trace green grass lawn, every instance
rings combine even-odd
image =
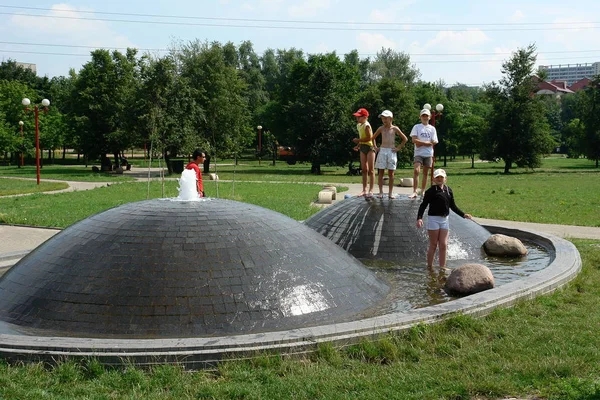
[[[449,172],[448,184],[453,189],[457,203],[462,210],[476,216],[493,219],[600,227],[600,172],[581,172],[568,174],[543,172],[513,175],[476,175],[472,174],[454,175]]]
[[[54,368],[39,364],[10,366],[0,363],[0,398],[35,399],[105,398],[110,399],[266,399],[277,398],[316,399],[495,399],[513,396],[549,399],[600,399],[600,252],[600,241],[573,240],[582,255],[583,272],[564,290],[497,311],[482,319],[460,316],[436,325],[416,327],[406,332],[391,335],[377,342],[367,342],[341,349],[325,345],[309,358],[297,360],[263,356],[249,361],[224,363],[215,370],[187,373],[174,366],[158,366],[146,372],[136,368],[106,369],[93,360],[61,363]],[[551,223],[600,226],[600,173],[590,161],[549,157],[538,171],[516,169],[509,175],[502,174],[503,164],[477,163],[474,169],[462,159],[448,162],[449,185],[454,189],[458,205],[465,211],[480,217]],[[219,182],[219,196],[265,206],[301,221],[319,210],[309,204],[316,199],[320,186],[299,184],[293,182],[360,182],[360,177],[345,176],[346,168],[325,167],[323,176],[309,174],[310,164],[272,166],[264,161],[261,166],[253,163],[236,167],[236,182]],[[0,199],[0,222],[63,227],[93,214],[124,203],[146,199],[148,185],[144,183],[122,183],[90,191]],[[177,196],[177,182],[167,180],[163,194],[161,183],[153,180],[150,185],[150,198]],[[92,174],[79,167],[54,167],[66,176]],[[220,179],[233,178],[233,166],[218,168]],[[216,183],[208,180],[204,186],[211,197],[216,196]],[[398,170],[398,177],[412,176],[412,169],[406,168]],[[10,168],[0,167],[0,175],[16,176]],[[281,184],[247,182],[255,180],[287,181]]]
[[[523,301],[509,309],[497,310],[482,320],[460,315],[437,325],[419,326],[405,332],[393,334],[377,342],[367,342],[340,349],[323,344],[313,356],[301,359],[262,356],[252,360],[224,363],[214,371],[185,372],[175,366],[156,366],[147,372],[133,367],[108,369],[91,360],[79,362],[63,362],[52,368],[40,364],[11,366],[0,363],[0,399],[69,399],[73,398],[104,399],[469,399],[496,399],[515,396],[526,398],[589,400],[600,398],[600,336],[597,332],[600,325],[600,241],[574,240],[583,260],[583,272],[563,290],[532,300]]]
[[[593,163],[587,160],[551,157],[544,160],[543,168],[539,171],[515,169],[513,173],[506,175],[502,173],[504,167],[499,163],[478,163],[474,169],[461,159],[447,162],[448,184],[453,188],[458,205],[465,211],[482,218],[600,227],[600,170],[593,169]],[[305,219],[317,210],[308,206],[317,197],[318,187],[309,188],[293,183],[329,182],[341,184],[361,182],[360,177],[346,175],[347,167],[323,167],[323,175],[311,175],[309,164],[298,164],[291,166],[280,162],[274,167],[268,163],[252,162],[235,167],[235,199],[271,208],[297,219]],[[52,226],[65,226],[68,222],[84,218],[91,214],[113,206],[146,198],[146,184],[139,184],[129,188],[117,186],[109,188],[109,194],[94,191],[83,194],[73,193],[61,195],[59,202],[41,197],[16,201],[0,198],[0,221],[15,223],[43,224],[53,222]],[[66,167],[53,167],[63,172],[63,177],[74,179],[81,173],[99,180],[122,179],[114,175],[92,174],[81,167]],[[232,180],[234,165],[217,167],[217,172],[221,180]],[[220,197],[232,198],[232,183],[220,182]],[[216,197],[215,182],[206,181],[208,196]],[[176,196],[176,183],[169,181],[166,197]],[[412,176],[412,169],[402,168],[396,173],[399,178]],[[0,175],[18,173],[18,168],[2,167]],[[253,181],[286,182],[285,187],[274,183],[248,184]],[[152,192],[151,197],[162,196],[159,192]],[[39,214],[55,216],[41,219]],[[292,199],[288,200],[287,193],[292,194]],[[153,181],[152,188],[159,184]]]
[[[123,175],[119,175],[108,173],[96,173],[92,172],[91,165],[87,167],[80,165],[46,165],[40,171],[41,179],[49,179],[94,182],[109,182],[132,181],[133,178]],[[0,177],[4,176],[28,178],[36,178],[36,166],[25,166],[21,168],[14,166],[2,166],[0,169]]]
[[[33,193],[51,191],[65,189],[69,187],[68,183],[58,182],[42,182],[38,185],[36,180],[14,179],[4,178],[0,177],[0,196],[6,196],[11,195]]]
[[[0,199],[0,223],[17,224],[63,228],[94,214],[119,205],[149,198],[176,197],[178,184],[176,181],[166,180],[164,190],[160,181],[150,181],[150,197],[148,197],[148,183],[130,183],[116,184],[91,190],[56,194],[52,195],[37,194],[28,196]],[[304,220],[319,210],[310,203],[316,199],[321,186],[306,184],[283,184],[236,182],[220,182],[218,196],[254,204],[280,212],[298,220]],[[215,197],[217,189],[215,181],[206,181],[205,190],[209,196]]]

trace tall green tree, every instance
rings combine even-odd
[[[590,85],[585,91],[585,95],[584,108],[582,109],[584,126],[584,136],[582,146],[585,150],[584,153],[588,159],[596,161],[594,162],[597,169],[599,167],[600,157],[600,76],[596,76],[593,80]]]
[[[217,152],[221,155],[230,155],[249,143],[254,138],[254,131],[251,126],[248,100],[245,96],[247,85],[240,76],[235,66],[228,65],[222,45],[216,42],[210,44],[196,40],[182,47],[177,53],[177,60],[181,67],[180,74],[190,86],[196,106],[202,109],[203,113],[197,112],[193,114],[198,118],[196,127],[198,136],[211,145],[204,151]]]
[[[35,133],[33,112],[26,113],[21,102],[23,98],[29,98],[34,105],[40,103],[42,99],[38,93],[26,83],[19,80],[0,80],[0,123],[3,137],[0,151],[9,152],[20,151],[31,152],[34,147],[34,142]],[[22,140],[20,134],[19,121],[24,121],[23,126],[24,136]],[[42,122],[45,118],[41,118]]]
[[[31,70],[20,65],[15,61],[10,59],[0,63],[0,80],[16,81],[27,85],[27,86],[40,93],[41,97],[48,97],[48,91],[50,86],[50,82],[47,76],[41,77],[37,76],[37,74]]]
[[[142,81],[138,97],[140,137],[158,153],[163,155],[166,161],[169,172],[172,172],[169,159],[178,155],[184,155],[191,154],[195,148],[205,148],[208,142],[199,136],[196,127],[196,122],[204,118],[203,111],[196,103],[190,86],[187,81],[178,74],[176,62],[172,54],[159,58],[144,58],[141,73]]]
[[[341,61],[335,53],[320,55],[311,55],[306,61],[298,60],[292,68],[289,79],[295,90],[286,94],[288,102],[282,105],[288,120],[287,137],[297,148],[297,152],[306,154],[311,161],[313,173],[320,173],[320,166],[324,163],[342,164],[348,161],[352,146],[351,138],[356,135],[355,124],[352,119],[351,113],[359,85],[360,77],[356,68]]]
[[[371,80],[375,81],[386,78],[398,79],[408,85],[412,85],[419,79],[420,73],[414,66],[410,64],[410,56],[403,52],[398,52],[388,48],[389,49],[382,48],[377,54],[370,66],[370,76]]]
[[[132,134],[138,118],[134,111],[135,97],[138,81],[138,62],[135,49],[128,49],[125,55],[118,51],[96,50],[91,53],[92,59],[83,66],[74,85],[74,112],[83,119],[80,134],[80,139],[83,151],[91,159],[110,153],[115,156],[115,163],[119,163],[119,153],[139,141]]]
[[[486,88],[486,96],[493,108],[493,112],[489,119],[489,127],[484,138],[482,158],[496,161],[502,159],[504,163],[504,173],[509,173],[514,163],[519,167],[535,168],[540,166],[542,155],[549,153],[555,144],[550,134],[550,129],[546,118],[544,105],[539,97],[533,95],[536,83],[533,77],[533,68],[536,61],[535,46],[531,45],[524,49],[520,49],[507,61],[503,63],[502,70],[503,76],[498,85],[494,82]]]
[[[442,121],[446,123],[448,128],[447,135],[450,142],[447,146],[449,155],[467,155],[471,160],[471,168],[475,168],[475,157],[480,151],[484,134],[487,130],[487,119],[492,108],[487,104],[456,100],[449,100],[445,107]]]

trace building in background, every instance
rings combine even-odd
[[[564,95],[572,94],[589,86],[592,81],[590,79],[586,78],[581,79],[569,86],[568,85],[566,80],[558,80],[544,81],[540,79],[536,74],[533,78],[537,84],[535,91],[535,94],[540,95],[554,95],[558,99]]]
[[[30,63],[25,63],[16,61],[16,65],[21,67],[25,69],[28,69],[37,74],[37,69],[36,64]]]
[[[584,78],[592,78],[597,75],[600,75],[600,62],[593,63],[548,65],[540,65],[538,70],[546,72],[548,81],[566,81],[568,86],[570,86]]]

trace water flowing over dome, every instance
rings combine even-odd
[[[67,228],[40,246],[10,269],[0,280],[0,320],[27,335],[59,335],[85,337],[165,338],[240,334],[284,330],[348,320],[376,305],[390,289],[353,257],[324,237],[303,224],[273,211],[249,204],[219,199],[200,201],[173,201],[168,198],[126,204],[92,216]]]
[[[305,221],[306,225],[330,239],[354,256],[361,259],[373,259],[391,261],[406,264],[425,263],[428,241],[426,228],[416,228],[416,219],[421,201],[409,199],[405,197],[392,200],[375,198],[367,201],[363,198],[355,197],[340,202],[314,215]],[[473,221],[462,218],[451,211],[449,216],[450,230],[448,253],[448,262],[481,260],[481,246],[490,235],[486,229]],[[424,216],[425,227],[427,220],[427,210]]]

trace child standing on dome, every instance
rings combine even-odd
[[[353,114],[356,118],[357,124],[357,129],[359,134],[359,138],[354,138],[352,141],[358,145],[353,149],[356,151],[360,151],[363,189],[359,196],[373,197],[374,177],[375,147],[373,141],[373,132],[368,120],[369,113],[365,108],[361,108]],[[369,188],[367,192],[367,176],[369,183]]]
[[[383,198],[383,181],[385,169],[388,169],[389,182],[388,180],[389,191],[388,199],[394,199],[393,189],[394,183],[394,175],[397,164],[397,152],[401,150],[405,145],[407,141],[407,137],[403,133],[400,128],[392,124],[393,114],[390,110],[385,110],[378,116],[382,119],[383,125],[378,128],[373,137],[373,141],[376,151],[378,150],[375,166],[378,170],[378,177],[379,193],[378,198]],[[375,138],[381,135],[381,146],[377,149]],[[396,146],[396,135],[400,136],[402,143],[398,146]]]
[[[456,206],[452,189],[446,185],[446,172],[442,169],[436,169],[433,174],[434,183],[425,193],[421,204],[418,211],[416,226],[419,228],[423,227],[423,222],[422,218],[425,210],[429,205],[427,226],[429,241],[429,245],[427,253],[427,266],[432,267],[436,249],[439,245],[439,252],[438,256],[441,269],[445,268],[446,264],[449,229],[449,225],[448,218],[450,209],[463,218],[471,219],[472,216],[463,212]]]
[[[417,196],[417,192],[420,170],[423,166],[423,174],[421,186],[421,197],[425,191],[428,173],[433,165],[434,145],[438,143],[437,131],[435,127],[429,124],[431,113],[427,108],[420,111],[420,117],[421,123],[414,125],[410,134],[411,139],[415,145],[414,152],[413,193],[408,197],[414,200]]]

